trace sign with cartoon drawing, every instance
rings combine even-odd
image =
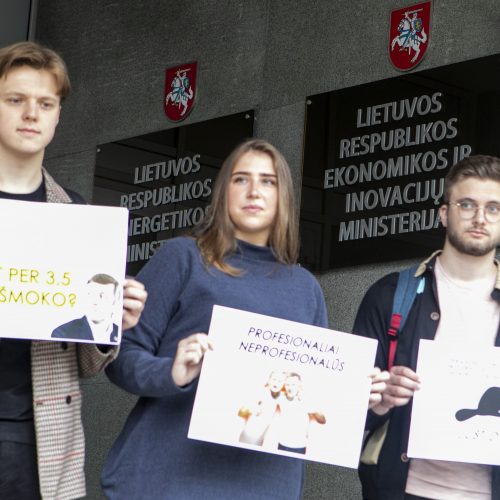
[[[5,236],[0,253],[0,298],[1,324],[0,337],[41,340],[62,340],[106,344],[118,344],[121,338],[122,290],[125,268],[128,212],[125,208],[82,205],[38,203],[0,200],[0,210],[10,215],[0,219],[0,232]]]
[[[403,8],[398,9],[391,11],[390,22],[389,55],[392,63],[396,69],[404,71],[412,69],[420,63],[426,52],[428,47],[429,41],[431,10],[431,2],[428,1]]]
[[[209,333],[214,349],[205,354],[190,425],[188,437],[194,439],[355,468],[358,464],[370,389],[369,373],[374,364],[376,341],[340,332],[215,305]]]
[[[446,342],[420,340],[417,372],[421,380],[421,389],[414,394],[408,452],[409,457],[495,465],[500,465],[499,447],[500,439],[500,348],[496,347],[478,349],[473,346],[458,348]]]

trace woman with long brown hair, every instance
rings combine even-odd
[[[299,499],[302,489],[304,466],[301,460],[243,449],[195,441],[187,438],[190,417],[202,360],[205,352],[212,347],[207,334],[214,304],[324,327],[328,324],[323,294],[319,285],[311,274],[296,264],[298,252],[298,233],[295,200],[289,167],[280,152],[265,140],[253,139],[240,144],[226,159],[215,183],[211,205],[204,220],[191,237],[174,238],[166,242],[137,277],[148,289],[149,297],[139,326],[124,335],[120,356],[108,369],[108,376],[114,383],[140,397],[110,453],[102,475],[103,492],[111,499],[259,499],[268,498]]]

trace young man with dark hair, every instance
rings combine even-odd
[[[117,356],[117,348],[100,347],[94,344],[80,344],[52,341],[30,341],[0,338],[0,496],[1,500],[19,499],[26,500],[44,498],[70,499],[85,496],[84,457],[84,440],[81,419],[81,396],[78,377],[95,375]],[[84,202],[80,195],[60,187],[42,166],[45,149],[53,138],[59,119],[62,100],[67,96],[70,86],[65,64],[59,55],[51,50],[31,42],[23,42],[0,49],[0,198],[30,201],[61,203]],[[124,300],[123,329],[131,328],[137,323],[146,298],[144,287],[135,280],[126,280],[124,284]]]
[[[97,341],[106,344],[110,342],[117,343],[119,328],[113,321],[115,306],[118,295],[118,289],[119,283],[111,276],[107,274],[96,274],[89,279],[87,283],[87,293],[85,307],[85,315],[58,326],[52,333],[51,337],[63,339]]]
[[[416,297],[398,342],[394,365],[389,371],[389,377],[380,402],[372,407],[367,417],[367,430],[374,431],[389,421],[388,430],[376,465],[361,464],[359,471],[365,499],[374,500],[450,499],[487,500],[500,498],[500,467],[478,464],[418,459],[409,459],[406,454],[408,441],[413,393],[420,388],[419,376],[415,373],[420,339],[433,339],[465,345],[500,346],[500,271],[495,257],[496,249],[500,241],[500,159],[479,154],[462,160],[451,168],[445,180],[445,198],[440,210],[440,218],[446,230],[446,238],[443,250],[436,252],[419,266],[415,276],[425,276],[424,289]],[[359,309],[354,327],[354,333],[377,339],[379,343],[376,361],[378,367],[387,371],[389,349],[387,336],[398,275],[393,273],[376,282],[366,294]]]

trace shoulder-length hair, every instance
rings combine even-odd
[[[236,164],[245,153],[252,151],[268,155],[272,160],[277,179],[278,198],[277,211],[274,222],[270,233],[269,244],[278,262],[285,264],[293,264],[297,262],[299,244],[297,215],[293,184],[289,167],[284,157],[273,145],[262,139],[251,139],[242,143],[233,150],[224,162],[214,184],[211,204],[204,219],[194,230],[194,235],[204,261],[206,265],[212,265],[223,272],[233,276],[239,275],[241,271],[226,263],[224,258],[236,249],[235,227],[229,215],[228,202],[228,190],[234,168]]]

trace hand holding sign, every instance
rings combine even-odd
[[[147,293],[143,284],[134,279],[129,278],[124,281],[123,288],[123,307],[122,330],[133,328],[138,322],[147,298]]]
[[[393,366],[389,373],[389,377],[386,383],[386,388],[382,394],[380,403],[372,408],[375,413],[382,415],[386,413],[391,409],[398,406],[403,406],[407,404],[413,396],[415,392],[420,388],[420,380],[417,374],[409,368],[404,366]]]
[[[178,345],[176,354],[172,368],[172,378],[176,384],[180,387],[184,386],[192,382],[199,374],[201,370],[201,365],[205,352],[213,349],[212,343],[208,339],[207,333],[195,333],[180,341]]]
[[[374,407],[382,402],[382,397],[387,388],[387,382],[390,378],[390,375],[388,371],[382,371],[376,366],[369,375],[371,379],[371,387],[369,403],[369,409]]]

